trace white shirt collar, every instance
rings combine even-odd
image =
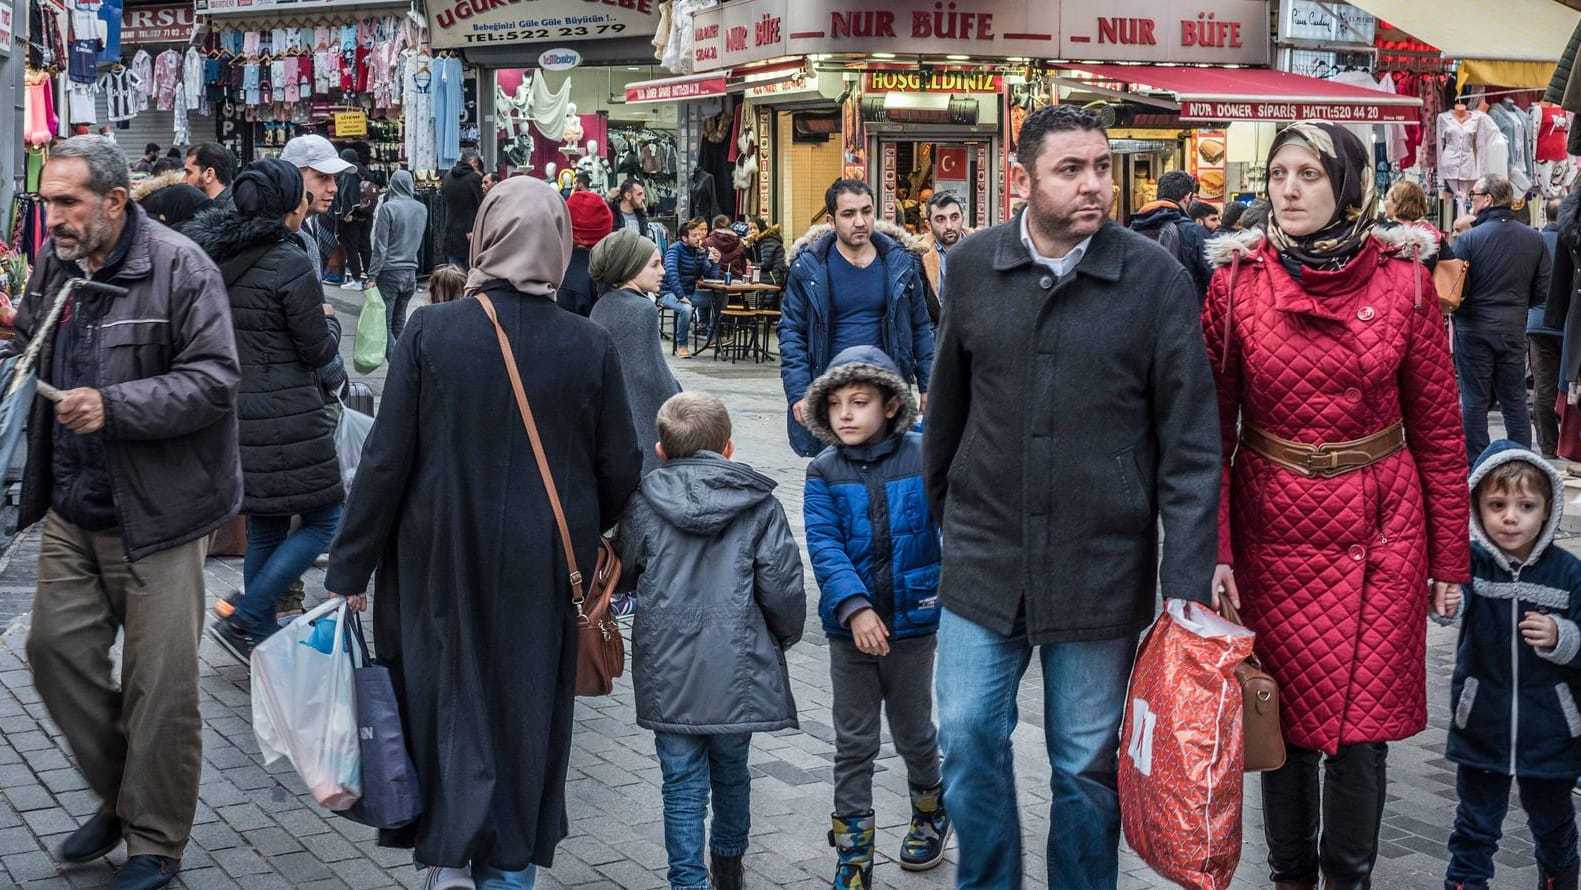
[[[1027,210],[1021,212],[1020,228],[1020,238],[1034,262],[1045,267],[1058,278],[1064,276],[1074,269],[1083,257],[1093,237],[1089,236],[1078,244],[1063,257],[1058,258],[1043,256],[1037,250],[1029,232],[1027,214]]]

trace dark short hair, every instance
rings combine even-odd
[[[1205,202],[1198,201],[1191,204],[1188,213],[1192,220],[1200,222],[1210,216],[1220,215],[1220,210],[1216,207]]]
[[[960,201],[952,192],[946,191],[941,191],[930,196],[926,203],[926,207],[929,217],[935,209],[947,206],[952,204],[958,207],[962,206]]]
[[[863,180],[841,178],[834,181],[825,192],[824,205],[826,214],[833,216],[836,212],[838,197],[842,194],[850,194],[863,195],[873,199],[873,192],[870,186]]]
[[[643,187],[643,183],[639,180],[633,178],[625,180],[620,186],[619,193],[623,197],[629,195],[634,188],[639,188]]]
[[[1063,104],[1042,107],[1028,115],[1021,127],[1016,146],[1018,162],[1029,171],[1035,171],[1036,162],[1044,147],[1046,134],[1061,132],[1092,131],[1107,135],[1107,129],[1101,116],[1094,112],[1076,105]]]
[[[1271,202],[1266,198],[1256,198],[1241,215],[1240,222],[1245,229],[1260,228],[1266,229],[1271,215]]]
[[[161,147],[159,144],[150,142],[145,145],[144,154],[157,153],[161,151]]]
[[[700,390],[692,390],[672,396],[661,405],[657,415],[658,440],[668,461],[690,457],[703,450],[722,452],[731,439],[732,425],[728,411],[722,400],[716,396]]]
[[[717,214],[711,221],[711,228],[728,228],[731,224],[731,220],[727,215],[721,214]]]
[[[591,179],[590,175],[584,172],[577,172],[574,177],[574,182],[586,188],[591,188]]]
[[[1236,201],[1230,201],[1224,208],[1221,214],[1221,223],[1223,227],[1232,229],[1242,222],[1243,215],[1247,209],[1247,205]]]
[[[1474,506],[1484,493],[1493,492],[1516,494],[1523,490],[1543,498],[1545,508],[1550,504],[1553,493],[1552,483],[1547,474],[1533,462],[1521,458],[1498,465],[1479,481],[1473,492]]]
[[[1197,189],[1196,179],[1184,171],[1171,171],[1162,175],[1157,182],[1157,199],[1179,202],[1196,193]]]
[[[709,222],[705,217],[699,216],[695,216],[687,219],[680,229],[681,235],[692,231],[699,227],[708,228]]]
[[[183,170],[184,166],[181,159],[167,156],[159,158],[153,165],[151,172],[154,176],[170,172],[174,172]]]
[[[229,151],[221,144],[214,142],[205,142],[191,147],[187,153],[187,159],[193,161],[200,171],[206,169],[213,169],[217,180],[224,186],[228,186],[233,182],[235,171],[235,162]]]
[[[757,226],[760,231],[764,231],[768,229],[769,225],[767,221],[764,217],[758,216],[760,217],[752,217],[751,221]]]

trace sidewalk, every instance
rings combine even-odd
[[[264,767],[251,731],[248,673],[205,638],[200,650],[205,762],[197,821],[177,885],[195,890],[416,887],[420,880],[407,851],[378,849],[371,831],[317,808],[287,763]],[[650,734],[635,727],[630,678],[620,679],[611,697],[579,700],[567,796],[572,834],[560,845],[554,868],[541,872],[538,886],[645,889],[666,887],[659,771]],[[24,658],[25,616],[0,637],[0,887],[79,888],[108,886],[125,850],[87,866],[62,867],[48,853],[99,805],[77,773],[35,693]],[[749,887],[794,890],[827,888],[834,858],[825,841],[831,797],[833,748],[827,651],[811,609],[804,641],[787,653],[802,730],[755,736],[751,763],[754,769],[752,844],[746,858]],[[1455,631],[1434,627],[1429,632],[1429,730],[1390,749],[1390,796],[1375,887],[1399,890],[1440,887],[1455,799],[1453,766],[1442,758]],[[800,540],[804,463],[786,447],[784,405],[776,366],[716,363],[709,358],[672,362],[684,387],[714,391],[731,407],[738,457],[780,482],[779,494]],[[1029,888],[1045,888],[1042,852],[1048,828],[1048,767],[1043,751],[1041,685],[1035,659],[1020,696],[1020,721],[1014,739]],[[878,885],[909,888],[952,888],[954,857],[932,873],[903,873],[893,861],[909,814],[903,765],[889,746],[887,736],[874,787],[880,827]],[[1536,878],[1529,833],[1519,812],[1511,812],[1500,854],[1499,886],[1530,886]],[[1267,887],[1256,778],[1247,783],[1244,859],[1232,888]],[[38,538],[34,529],[0,565],[0,593],[32,587]],[[210,602],[240,588],[240,559],[210,559],[207,569]],[[1122,849],[1120,888],[1168,888],[1128,851]],[[348,329],[355,324],[350,292],[329,289]],[[322,570],[308,575],[309,601],[322,598]],[[809,599],[817,592],[808,570]],[[383,372],[370,381],[378,392]]]

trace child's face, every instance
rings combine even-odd
[[[1519,490],[1487,487],[1478,493],[1477,506],[1484,530],[1495,546],[1516,560],[1523,561],[1529,557],[1548,515],[1548,505],[1545,497],[1523,487]]]
[[[886,393],[873,384],[859,383],[838,388],[828,395],[829,423],[842,443],[851,447],[872,443],[882,439],[889,421],[895,417],[900,408],[899,398],[886,397]]]

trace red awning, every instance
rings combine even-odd
[[[1106,84],[1123,83],[1135,90],[1149,89],[1171,93],[1179,104],[1180,118],[1186,121],[1286,121],[1320,119],[1359,124],[1386,123],[1419,123],[1420,99],[1269,69],[1081,64],[1061,67],[1065,70]],[[1066,85],[1074,84],[1077,78],[1064,78]]]

